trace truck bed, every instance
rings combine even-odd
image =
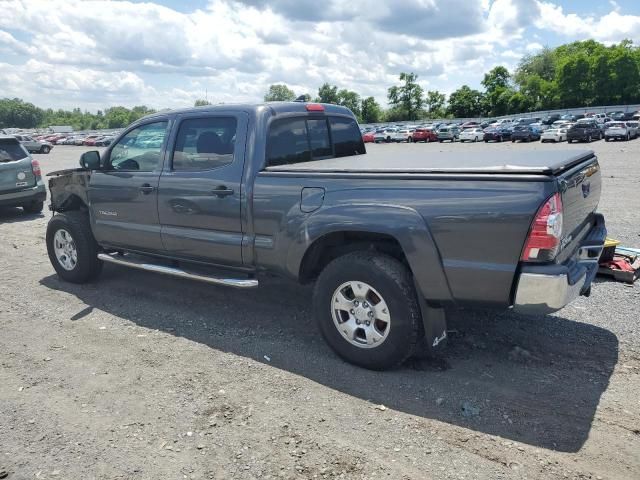
[[[570,151],[562,150],[544,152],[536,151],[512,152],[514,151],[465,153],[459,152],[438,152],[410,148],[398,156],[393,156],[382,147],[363,155],[312,161],[288,165],[268,167],[266,171],[281,172],[335,173],[498,173],[555,175],[594,156],[593,151],[587,150]]]

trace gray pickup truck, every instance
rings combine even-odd
[[[319,329],[331,347],[346,360],[368,368],[383,369],[398,365],[415,352],[436,353],[446,341],[445,306],[484,305],[536,313],[554,312],[581,295],[589,295],[606,234],[603,217],[596,212],[601,186],[600,165],[591,151],[472,154],[440,153],[427,149],[412,149],[392,159],[382,151],[367,155],[354,114],[340,106],[293,102],[211,106],[153,114],[130,125],[103,153],[85,152],[80,159],[81,168],[50,173],[51,208],[55,213],[48,225],[46,238],[50,260],[61,279],[81,283],[96,278],[105,262],[238,288],[257,287],[265,271],[304,283],[315,282],[313,303]]]

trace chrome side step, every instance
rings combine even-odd
[[[144,261],[119,255],[112,255],[104,253],[99,253],[97,258],[103,261],[134,268],[153,272],[166,274],[182,278],[201,281],[213,284],[237,288],[253,288],[258,286],[258,280],[254,279],[222,278],[207,275],[199,273],[188,272],[178,268],[144,262]]]

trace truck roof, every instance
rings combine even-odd
[[[533,174],[553,175],[595,156],[592,150],[566,151],[561,150],[541,152],[537,151],[511,152],[486,152],[469,154],[456,152],[428,152],[411,149],[400,155],[391,156],[385,149],[377,149],[372,153],[293,164],[269,167],[267,171],[281,172],[286,171],[316,173],[452,173],[485,173]]]
[[[339,105],[310,102],[263,102],[254,104],[248,103],[235,103],[200,106],[160,111],[143,117],[143,119],[147,119],[159,116],[178,114],[197,113],[215,113],[221,111],[243,112],[252,111],[256,112],[265,109],[270,109],[274,115],[285,113],[309,113],[306,107],[310,104],[323,105],[325,113],[347,115],[353,116],[353,113],[347,108]]]

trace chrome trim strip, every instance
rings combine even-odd
[[[236,288],[254,288],[258,286],[258,280],[254,279],[221,278],[200,274],[188,272],[177,268],[143,262],[132,259],[128,259],[124,257],[115,257],[111,255],[103,253],[98,253],[98,259],[108,262],[120,265],[158,273],[161,273],[183,278]]]

